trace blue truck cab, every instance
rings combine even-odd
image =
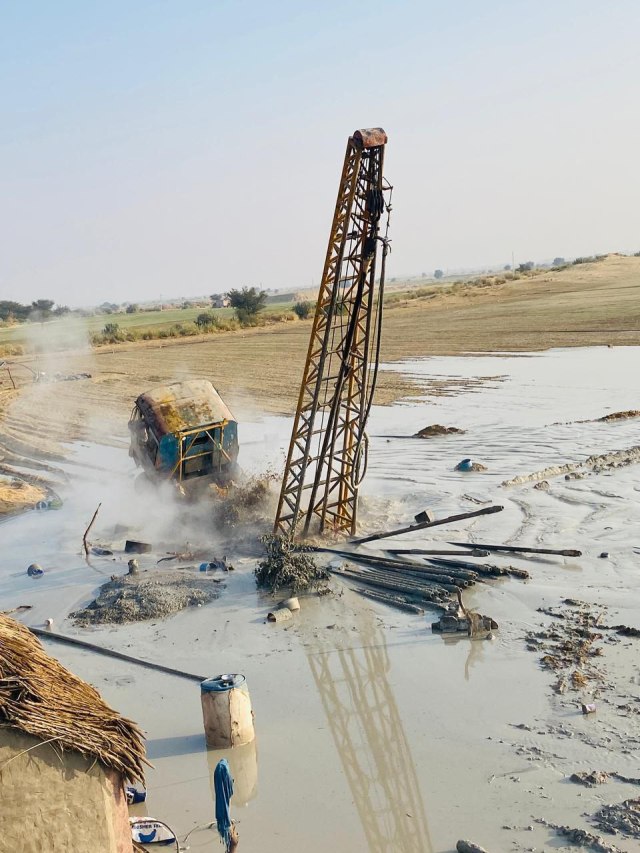
[[[173,480],[182,486],[191,481],[206,479],[224,486],[237,474],[238,440],[237,421],[209,380],[200,379],[158,386],[140,395],[136,400],[129,423],[131,439],[130,455],[151,479]]]

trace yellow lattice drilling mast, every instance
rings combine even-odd
[[[275,523],[275,533],[292,537],[329,530],[355,533],[358,489],[366,468],[367,439],[365,430],[376,382],[380,343],[385,260],[389,245],[388,234],[391,188],[383,179],[383,164],[387,135],[381,128],[357,130],[348,140],[328,247]],[[386,212],[385,235],[380,235],[381,221]],[[382,257],[378,279],[377,261],[379,253]]]

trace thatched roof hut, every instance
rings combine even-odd
[[[140,729],[108,706],[94,688],[70,672],[46,653],[37,639],[24,626],[7,616],[0,613],[0,794],[3,804],[2,843],[10,843],[8,849],[31,851],[65,851],[91,849],[93,853],[127,853],[132,850],[124,786],[125,782],[144,781],[145,753]]]

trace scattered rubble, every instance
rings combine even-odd
[[[593,818],[594,822],[599,829],[610,834],[620,834],[631,838],[640,839],[640,798],[626,800],[622,803],[603,806]]]
[[[170,616],[187,607],[206,604],[219,597],[220,591],[219,581],[208,576],[183,574],[176,571],[164,573],[136,573],[113,578],[101,587],[98,597],[86,607],[69,614],[80,627],[95,624],[120,624]]]
[[[613,845],[607,844],[605,840],[601,837],[584,830],[561,825],[554,824],[543,819],[537,819],[536,822],[549,828],[555,830],[557,834],[565,838],[573,845],[593,851],[593,853],[625,853],[621,849]]]
[[[540,660],[542,667],[559,673],[559,679],[554,688],[555,693],[564,693],[569,690],[580,691],[591,681],[600,682],[603,678],[594,665],[594,660],[602,654],[602,647],[596,644],[603,639],[601,622],[603,614],[594,615],[589,606],[576,601],[574,606],[566,605],[566,610],[547,608],[539,608],[540,612],[556,617],[559,622],[547,628],[526,634],[527,649],[543,654]]]
[[[581,463],[568,463],[561,465],[551,466],[540,471],[516,476],[501,483],[503,487],[515,486],[534,481],[540,481],[553,477],[581,472],[585,474],[591,472],[596,474],[606,470],[610,470],[628,465],[640,463],[640,446],[636,445],[630,448],[591,456]]]

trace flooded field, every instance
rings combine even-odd
[[[556,696],[551,675],[527,646],[526,635],[554,622],[537,608],[557,607],[567,596],[598,607],[609,623],[640,627],[640,595],[636,581],[640,551],[640,483],[637,465],[584,471],[583,478],[548,477],[548,488],[534,489],[536,480],[509,487],[501,485],[514,477],[640,445],[640,417],[606,423],[594,420],[612,412],[638,409],[638,350],[634,348],[554,350],[540,354],[434,358],[384,365],[423,390],[419,398],[372,411],[369,469],[361,494],[361,533],[410,523],[416,513],[429,507],[438,518],[491,503],[505,506],[501,513],[369,545],[406,548],[470,541],[581,549],[582,558],[495,556],[495,562],[528,569],[532,579],[490,581],[465,592],[465,603],[493,617],[501,626],[490,641],[434,635],[429,625],[438,615],[411,616],[365,600],[336,580],[336,597],[303,597],[301,612],[286,624],[267,624],[266,614],[274,602],[254,589],[255,554],[244,540],[233,554],[211,528],[209,506],[186,512],[168,495],[154,496],[138,490],[124,435],[113,435],[110,446],[76,442],[68,447],[62,509],[29,513],[1,524],[0,597],[4,608],[33,605],[21,620],[36,627],[53,618],[54,630],[193,674],[245,673],[255,712],[256,742],[228,753],[236,785],[231,814],[239,823],[241,850],[370,851],[409,853],[452,853],[459,838],[470,838],[492,851],[554,849],[566,843],[541,821],[596,831],[586,817],[603,805],[637,795],[637,788],[616,780],[592,790],[566,781],[574,771],[604,770],[635,777],[640,757],[640,670],[636,638],[605,643],[598,665],[606,675],[594,698],[589,691]],[[47,644],[47,649],[73,671],[96,686],[107,701],[146,730],[150,769],[145,812],[167,822],[190,850],[218,850],[214,821],[213,770],[221,755],[205,749],[198,684],[61,645]],[[154,543],[153,553],[139,556],[140,570],[158,571],[157,559],[187,545],[229,555],[236,571],[225,576],[220,599],[161,621],[88,628],[75,627],[66,616],[92,599],[103,582],[128,570],[121,527],[126,525],[129,536]],[[272,416],[246,421],[240,422],[241,462],[250,473],[282,469],[291,420]],[[92,537],[115,551],[113,556],[82,557],[82,535],[98,503],[102,504]],[[435,423],[465,431],[426,439],[411,438],[422,427]],[[464,457],[485,465],[484,473],[454,471]],[[639,849],[637,840],[608,837],[624,853]],[[583,716],[579,702],[596,698],[597,715]],[[25,568],[34,561],[45,568],[42,578],[28,578]]]

